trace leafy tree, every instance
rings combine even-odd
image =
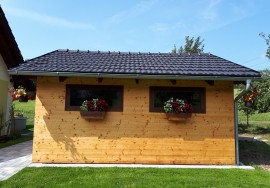
[[[270,70],[268,69],[261,71],[260,72],[262,76],[262,80],[260,81],[256,81],[252,83],[252,87],[255,87],[257,91],[257,95],[258,94],[254,103],[252,107],[247,108],[244,104],[244,98],[241,99],[238,104],[238,108],[239,110],[244,112],[247,117],[247,126],[249,123],[249,117],[256,112],[259,113],[263,113],[270,112]],[[245,86],[241,85],[237,87],[238,89],[243,90],[245,89]]]
[[[254,86],[256,87],[258,92],[258,96],[256,100],[256,107],[258,111],[258,113],[263,113],[270,112],[270,70],[268,69],[261,71],[260,72],[262,76],[262,81],[256,82],[254,82]]]
[[[248,101],[249,101],[249,100],[250,99],[246,100],[246,98],[250,98],[249,96],[252,96],[254,90],[256,90],[256,87],[253,86],[253,91],[249,91],[246,95],[244,95],[238,103],[238,109],[239,111],[243,111],[246,116],[247,120],[247,126],[249,126],[249,117],[254,114],[255,114],[256,110],[257,110],[256,106],[256,102],[252,99],[250,101],[252,103],[252,105],[248,107],[246,106],[245,101]],[[245,90],[245,86],[243,85],[241,85],[237,88],[241,90]],[[255,97],[256,99],[258,98],[256,97]]]
[[[189,36],[186,36],[185,41],[186,42],[184,47],[182,46],[177,50],[176,46],[175,44],[173,50],[172,48],[172,53],[202,53],[204,49],[204,43],[203,45],[204,40],[201,40],[200,36],[195,39],[193,38],[195,37],[190,38]]]
[[[267,56],[270,60],[270,35],[269,33],[267,37],[265,34],[266,33],[261,32],[259,35],[265,39],[266,44],[268,47],[266,53],[266,58]]]

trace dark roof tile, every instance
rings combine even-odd
[[[12,71],[53,72],[66,72],[89,73],[125,74],[137,74],[160,75],[167,75],[210,76],[243,77],[260,77],[260,73],[251,69],[245,67],[211,54],[210,53],[194,54],[182,54],[160,53],[149,53],[113,52],[87,51],[67,50],[57,50],[29,60],[24,63],[9,70]]]

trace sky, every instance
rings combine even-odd
[[[58,49],[101,51],[146,52],[171,52],[175,44],[178,47],[185,44],[185,36],[196,37],[200,36],[204,41],[205,46],[204,52],[213,54],[241,65],[257,70],[270,69],[270,61],[265,56],[267,46],[263,38],[259,36],[259,32],[270,33],[269,21],[270,13],[270,0],[264,0],[150,0],[47,0],[0,0],[1,6],[5,13],[7,19],[20,49],[24,59],[31,59]]]

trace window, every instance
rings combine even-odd
[[[163,107],[165,102],[171,98],[171,97],[176,98],[180,98],[191,104],[192,104],[193,112],[196,113],[206,113],[206,109],[205,88],[199,87],[194,88],[180,87],[150,87],[150,112],[164,112]]]
[[[114,111],[118,112],[123,111],[123,86],[115,86],[85,85],[67,85],[66,88],[66,97],[65,110],[75,111],[79,111],[81,105],[83,101],[88,100],[95,98],[105,99],[108,104],[109,104],[109,108],[108,111]]]

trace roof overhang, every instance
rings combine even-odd
[[[21,54],[20,50],[12,32],[9,25],[1,6],[0,7],[0,29],[1,27],[0,34],[0,52],[4,60],[4,61],[8,68],[16,66],[23,62],[23,58]]]
[[[235,81],[245,81],[248,79],[250,79],[254,81],[258,81],[262,79],[261,77],[255,77],[249,76],[245,77],[229,76],[215,76],[209,75],[211,76],[193,75],[163,75],[143,74],[122,74],[102,73],[91,73],[71,72],[57,72],[27,71],[9,71],[10,76],[11,75],[32,76],[53,76],[74,77],[81,77],[110,78],[123,78],[144,79],[163,79],[184,80],[214,80]]]

